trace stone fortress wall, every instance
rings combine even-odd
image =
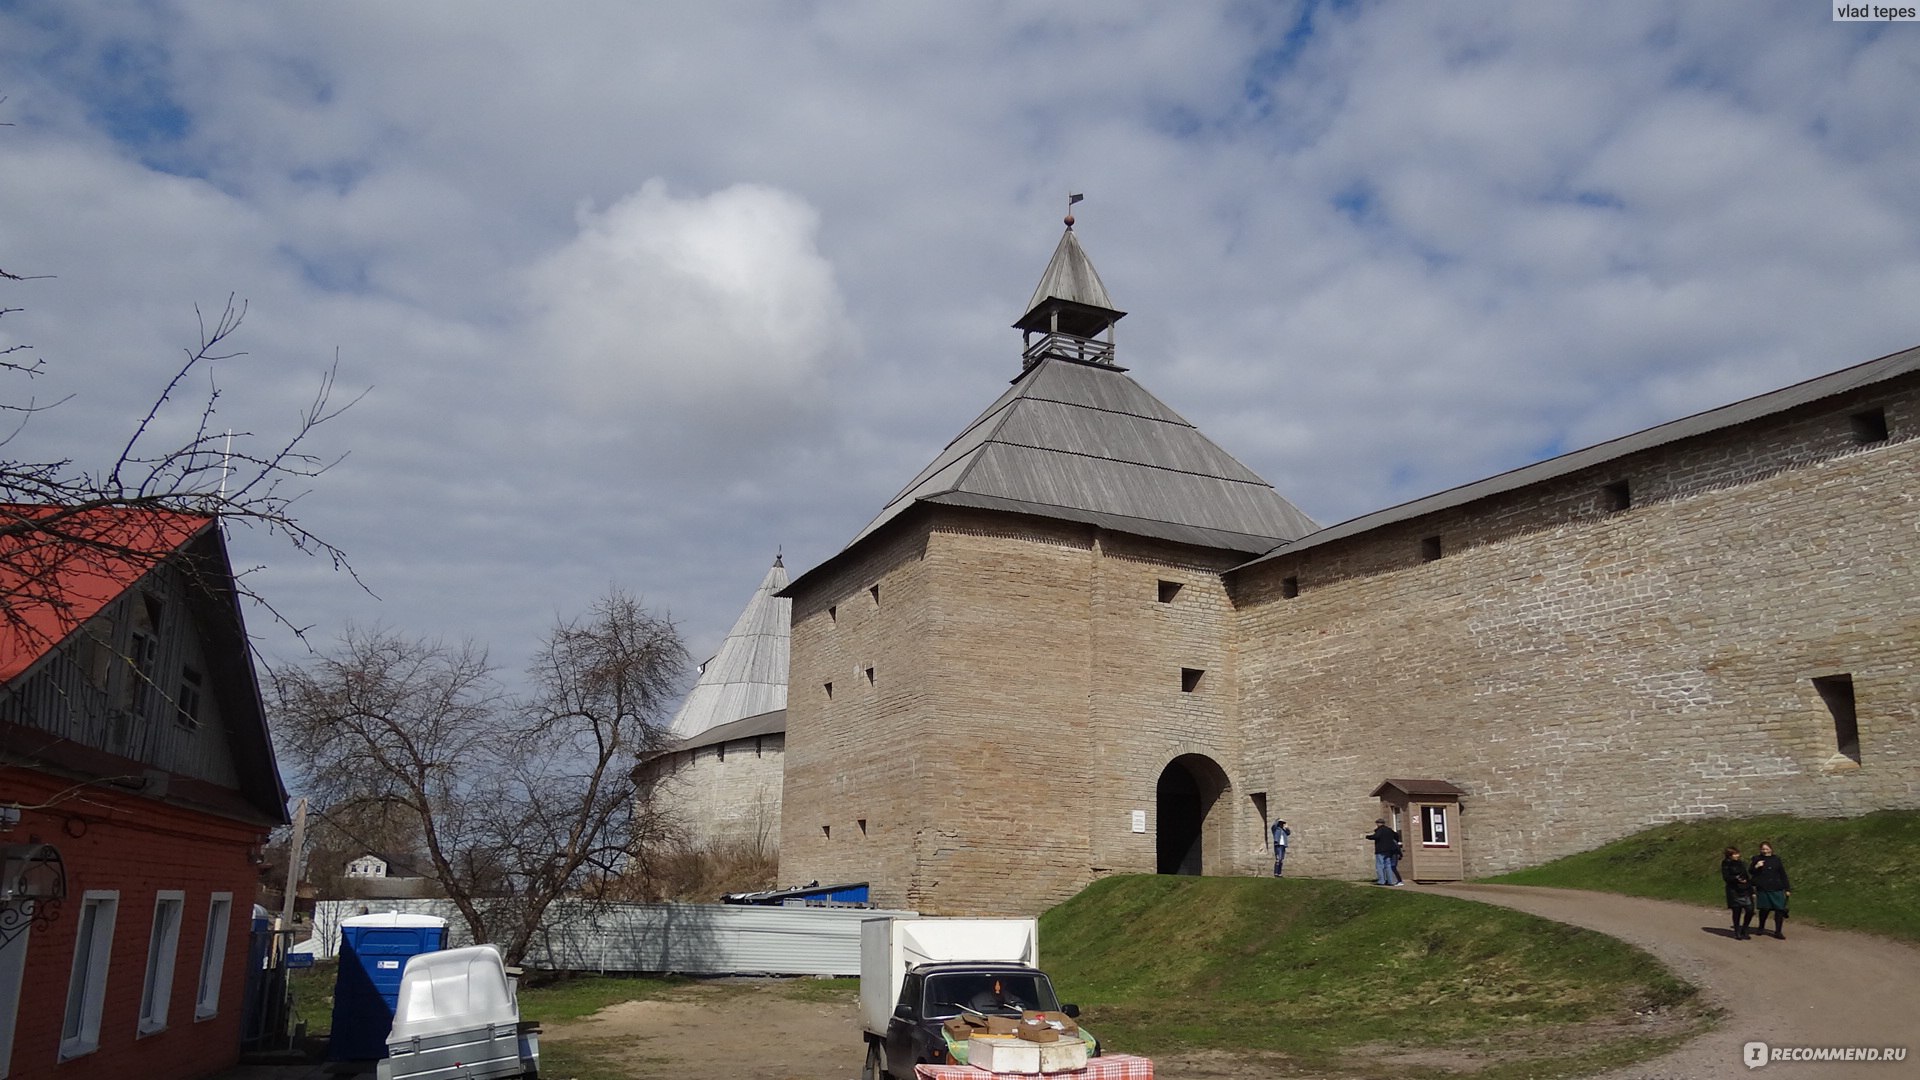
[[[1920,550],[1920,380],[1907,378],[1670,444],[1486,499],[1313,546],[1222,576],[1238,557],[1058,521],[941,507],[916,507],[796,597],[781,879],[871,880],[877,902],[945,914],[1034,914],[1105,874],[1155,870],[1156,779],[1186,754],[1218,769],[1221,788],[1202,826],[1203,873],[1264,873],[1263,826],[1275,814],[1296,828],[1292,867],[1305,874],[1365,875],[1374,786],[1390,776],[1446,778],[1467,790],[1456,831],[1471,875],[1533,864],[1675,818],[1773,811],[1837,814],[1920,804],[1920,584],[1914,557]],[[1850,675],[1857,701],[1858,761],[1839,746],[1835,716],[1811,679]],[[1882,408],[1891,438],[1859,442],[1851,417]]]
[[[649,763],[645,771],[656,803],[692,846],[710,850],[739,846],[772,852],[778,849],[782,803],[784,732],[775,732],[668,753]]]
[[[1535,864],[1674,819],[1776,812],[1835,815],[1920,805],[1920,466],[1920,382],[1911,377],[1659,448],[1478,503],[1284,555],[1233,574],[1241,655],[1240,720],[1251,734],[1240,775],[1296,828],[1291,865],[1308,874],[1360,875],[1369,856],[1358,838],[1375,816],[1366,792],[1389,775],[1445,778],[1468,790],[1460,818],[1470,876]],[[1857,748],[1842,748],[1833,709],[1812,680],[1849,675],[1856,701]],[[1860,442],[1852,418],[1881,409],[1891,438]],[[1628,482],[1632,506],[1610,511],[1603,485]],[[1442,557],[1428,562],[1420,542],[1437,535]]]

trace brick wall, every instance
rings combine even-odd
[[[67,783],[24,770],[0,769],[0,788],[26,804],[53,802],[49,808],[28,810],[6,842],[52,842],[60,850],[67,872],[68,898],[53,921],[35,924],[26,940],[27,955],[8,1080],[58,1080],[201,1077],[236,1063],[240,1050],[247,945],[257,878],[249,849],[265,841],[266,830],[93,786],[76,793]],[[82,898],[89,889],[119,891],[98,1050],[59,1062],[60,1038]],[[185,892],[166,1029],[140,1037],[137,1032],[156,897],[161,889]],[[210,900],[213,892],[232,893],[217,1013],[206,1020],[194,1019]]]

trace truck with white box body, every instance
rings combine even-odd
[[[985,1058],[971,1063],[1004,1072],[1055,1072],[1084,1066],[1086,1055],[1099,1053],[1098,1041],[1072,1021],[1079,1009],[1059,1004],[1048,976],[1039,968],[1037,919],[877,918],[861,922],[861,1013],[867,1052],[861,1080],[911,1080],[915,1064],[966,1063],[970,1055]],[[1030,1030],[1049,1023],[1067,1035],[1041,1044],[1005,1032],[1024,1021]],[[981,1026],[979,1038],[956,1040],[947,1030],[955,1019]]]

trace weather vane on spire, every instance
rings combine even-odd
[[[1079,194],[1069,193],[1068,198],[1068,211],[1064,219],[1064,224],[1069,230],[1073,227],[1075,220],[1072,211],[1072,206],[1085,198],[1084,194]]]

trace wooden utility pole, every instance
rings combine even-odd
[[[289,849],[289,861],[280,930],[291,931],[299,881],[303,867],[304,857],[304,840],[307,812],[307,800],[303,796],[297,803]],[[293,944],[289,936],[286,945]]]

